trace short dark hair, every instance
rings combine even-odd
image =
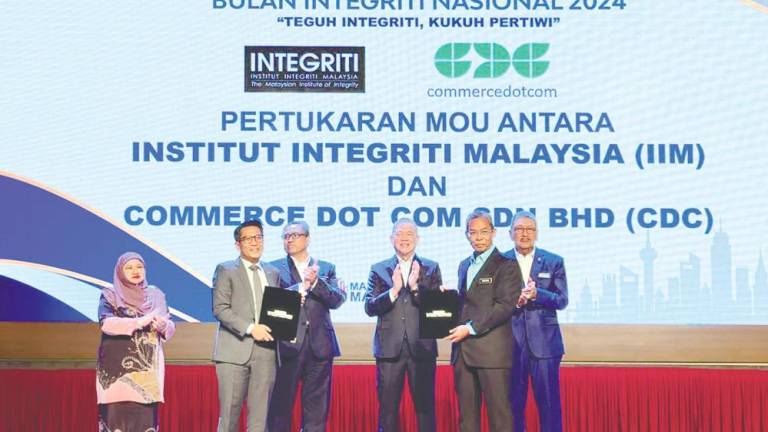
[[[465,224],[465,232],[469,232],[469,225],[472,220],[479,219],[485,219],[489,224],[492,230],[495,229],[491,215],[487,211],[476,209],[467,216]]]
[[[259,230],[263,235],[263,226],[261,221],[257,219],[248,220],[243,222],[235,228],[234,233],[234,238],[236,242],[240,242],[240,233],[243,228],[251,226],[255,226],[259,228]]]

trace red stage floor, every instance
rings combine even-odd
[[[563,367],[561,380],[565,431],[578,431],[768,431],[768,370],[625,367]],[[18,369],[0,369],[0,430],[4,432],[22,432],[39,431],[76,432],[96,430],[95,371],[86,369],[42,370]],[[215,430],[217,418],[217,389],[213,366],[171,366],[167,368],[165,403],[161,409],[161,431],[208,432]],[[376,424],[376,402],[374,365],[346,365],[334,367],[332,404],[328,431],[353,432],[374,431]],[[457,431],[457,411],[450,366],[439,366],[436,393],[439,430],[443,432]],[[402,432],[417,431],[409,396],[405,396],[401,408]],[[535,409],[530,402],[527,416],[530,432],[538,431]]]

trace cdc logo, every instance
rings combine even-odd
[[[438,48],[435,54],[435,68],[443,75],[450,78],[457,78],[463,76],[473,68],[472,60],[467,58],[471,50],[484,61],[475,67],[473,73],[473,78],[496,78],[505,74],[512,65],[518,74],[527,78],[536,78],[544,74],[548,70],[549,62],[545,60],[540,60],[546,53],[549,47],[549,43],[525,43],[516,48],[511,57],[508,50],[502,45],[495,43],[447,43]]]

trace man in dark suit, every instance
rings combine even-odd
[[[513,365],[512,348],[512,333],[510,319],[515,309],[515,302],[521,292],[519,268],[515,262],[504,257],[493,244],[495,233],[492,218],[488,213],[476,210],[469,215],[466,222],[466,235],[474,251],[473,255],[461,262],[458,269],[459,291],[461,300],[460,325],[451,330],[447,339],[453,341],[451,361],[454,367],[455,384],[460,413],[460,431],[465,432],[480,432],[481,400],[485,399],[491,431],[510,431],[514,422],[509,400],[510,371]]]
[[[309,257],[310,234],[308,224],[303,221],[289,222],[282,231],[283,244],[287,257],[271,262],[280,272],[280,287],[299,290],[305,299],[299,315],[299,324],[296,338],[289,342],[280,342],[280,352],[281,360],[269,410],[269,432],[289,432],[296,391],[299,381],[303,382],[301,398],[302,412],[301,430],[305,432],[325,431],[330,399],[333,358],[341,354],[330,315],[330,309],[336,309],[344,303],[347,293],[338,283],[334,264]]]
[[[217,265],[213,280],[213,313],[219,322],[214,345],[213,361],[215,365],[218,384],[219,404],[219,418],[217,431],[222,432],[237,432],[238,421],[244,399],[248,396],[248,432],[266,431],[269,398],[275,379],[277,364],[277,354],[270,328],[258,323],[264,287],[278,285],[278,270],[268,264],[260,262],[263,249],[263,231],[261,221],[251,220],[240,224],[234,231],[235,245],[241,255],[234,260]]]
[[[409,219],[400,219],[394,225],[390,239],[395,250],[395,256],[373,265],[370,271],[365,298],[365,310],[367,314],[378,318],[373,343],[373,353],[376,359],[377,389],[379,408],[378,431],[399,431],[399,408],[405,376],[407,373],[409,386],[414,403],[420,432],[435,431],[435,377],[437,348],[435,339],[419,339],[419,291],[439,289],[442,283],[441,272],[437,263],[414,254],[419,239],[415,223]]]
[[[537,229],[535,215],[524,210],[514,216],[510,235],[516,247],[506,253],[508,257],[517,261],[522,273],[520,284],[525,286],[518,300],[518,309],[512,319],[515,345],[515,364],[512,375],[511,396],[512,407],[515,418],[515,432],[526,431],[524,415],[530,376],[539,416],[541,432],[562,432],[562,421],[559,379],[559,366],[565,350],[556,312],[565,308],[568,302],[567,282],[563,259],[557,255],[536,247]]]

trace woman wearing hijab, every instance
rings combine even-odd
[[[164,294],[156,287],[147,284],[143,258],[138,253],[128,252],[119,257],[114,272],[113,286],[103,288],[98,313],[102,335],[97,358],[97,398],[99,409],[99,432],[156,432],[158,428],[157,404],[163,401],[164,363],[162,344],[174,335],[175,326],[170,317]]]

